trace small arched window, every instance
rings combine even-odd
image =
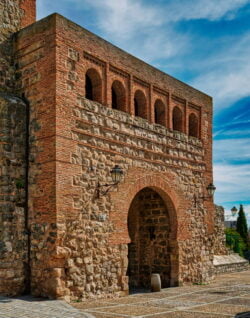
[[[140,118],[148,119],[147,108],[147,103],[145,95],[141,90],[137,90],[135,93],[134,98],[134,112],[135,116],[142,117]]]
[[[111,91],[112,97],[112,108],[115,109],[123,111],[126,111],[126,93],[125,89],[123,85],[120,81],[116,80],[115,80],[112,85]]]
[[[199,136],[198,121],[198,117],[193,113],[192,112],[189,116],[189,136],[192,136],[198,138]]]
[[[165,106],[163,102],[159,99],[157,99],[154,106],[155,122],[157,124],[159,124],[165,126],[166,121],[165,120]]]
[[[92,68],[88,70],[85,75],[85,97],[90,100],[97,101],[97,102],[102,103],[102,82],[101,78],[99,74],[95,69]]]
[[[182,132],[183,130],[183,115],[181,109],[179,107],[175,106],[173,110],[172,120],[173,130],[179,131]]]

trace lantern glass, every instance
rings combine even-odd
[[[238,209],[234,206],[231,210],[233,216],[235,216],[236,215],[238,210],[236,210]]]
[[[112,181],[115,183],[119,183],[121,180],[123,174],[123,170],[117,165],[115,165],[110,172],[111,173]]]
[[[208,195],[212,197],[213,196],[216,189],[216,187],[211,183],[210,183],[207,188],[208,194]]]

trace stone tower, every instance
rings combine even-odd
[[[155,272],[161,275],[163,287],[175,286],[183,284],[207,282],[212,279],[215,218],[213,198],[207,191],[213,182],[212,159],[212,98],[141,61],[61,16],[54,14],[35,23],[35,0],[0,0],[0,234],[0,295],[16,295],[28,291],[34,295],[71,300],[128,294],[130,288],[149,288],[150,274]],[[113,183],[111,172],[118,169],[124,173],[120,183]]]
[[[11,90],[13,89],[13,83],[14,85],[13,76],[14,71],[13,68],[13,60],[12,47],[13,43],[12,39],[15,32],[28,25],[35,22],[36,16],[36,0],[2,0],[0,3],[0,90],[5,92],[7,88]]]
[[[0,293],[4,294],[13,295],[23,292],[26,284],[24,277],[27,270],[27,260],[29,254],[27,250],[28,243],[26,210],[26,183],[27,169],[26,153],[27,146],[26,121],[27,107],[25,102],[16,93],[15,84],[17,79],[16,74],[16,70],[17,66],[14,62],[14,40],[15,32],[28,25],[35,22],[35,8],[36,0],[1,0],[0,5],[0,230]]]

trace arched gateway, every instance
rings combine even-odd
[[[164,199],[156,188],[150,187],[145,187],[136,194],[130,206],[128,214],[128,229],[130,240],[128,247],[128,265],[127,274],[129,281],[129,289],[140,288],[150,288],[150,278],[152,273],[160,273],[163,288],[177,285],[178,267],[175,262],[178,258],[178,250],[176,244],[176,228],[173,223],[171,227],[171,220],[170,213],[173,214],[174,207],[170,199],[165,195]]]
[[[129,288],[135,288],[142,287],[146,288],[150,287],[150,279],[151,273],[159,273],[162,281],[162,287],[169,287],[171,279],[171,265],[170,234],[170,224],[169,217],[166,205],[160,195],[154,190],[150,188],[143,188],[135,197],[130,208],[128,218],[128,228],[131,242],[128,246],[128,264]]]
[[[161,173],[153,173],[142,177],[138,176],[138,172],[142,173],[143,170],[131,169],[126,176],[126,182],[119,185],[119,191],[112,193],[112,199],[114,203],[114,213],[111,214],[111,219],[116,230],[110,237],[110,244],[127,244],[126,254],[123,255],[124,260],[123,275],[126,275],[130,289],[147,288],[150,286],[150,277],[151,273],[159,273],[161,276],[163,288],[175,286],[179,284],[180,279],[178,235],[178,220],[183,219],[184,211],[184,205],[180,194],[175,187],[170,187],[167,181],[172,179],[172,173],[165,173],[163,179]]]

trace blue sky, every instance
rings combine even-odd
[[[217,188],[215,199],[216,203],[225,207],[227,214],[234,205],[244,204],[250,226],[250,0],[114,0],[37,0],[38,8],[38,20],[54,12],[57,12],[150,64],[212,96],[214,100],[214,182]]]

